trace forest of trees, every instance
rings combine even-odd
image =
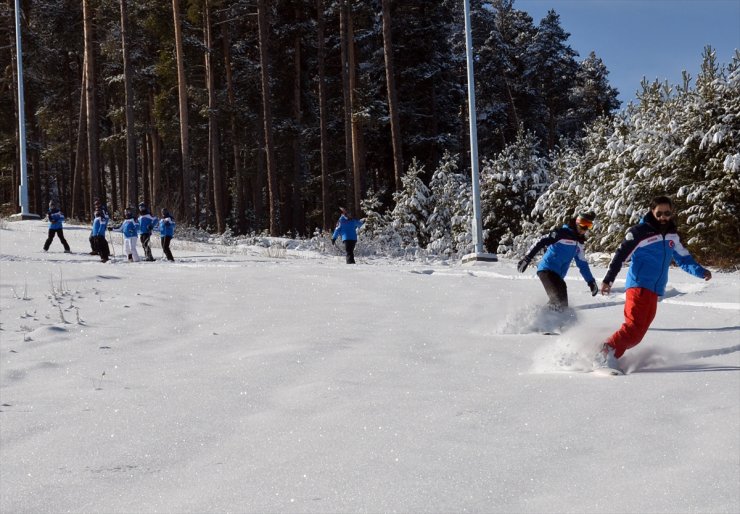
[[[216,232],[310,235],[317,229],[331,229],[340,205],[357,212],[372,204],[377,217],[390,216],[413,183],[441,192],[451,186],[432,173],[443,165],[464,192],[468,146],[463,1],[458,0],[21,0],[30,211],[43,214],[48,200],[58,201],[68,216],[89,221],[93,197],[103,198],[115,214],[143,200],[155,208],[169,207],[181,223]],[[582,58],[570,47],[556,11],[536,22],[512,0],[472,0],[479,149],[482,160],[496,161],[518,152],[511,145],[536,147],[534,162],[582,138],[595,120],[612,117],[620,106],[603,62],[593,53]],[[0,5],[0,203],[5,214],[17,212],[19,173],[13,0]],[[468,238],[460,225],[454,235],[441,233],[443,225],[414,244],[444,246],[439,238]],[[495,248],[508,229],[489,214],[487,246]],[[434,220],[460,218],[441,208]]]
[[[701,70],[695,81],[685,72],[682,85],[643,81],[635,102],[614,116],[602,117],[586,127],[584,137],[558,147],[543,157],[537,137],[530,131],[521,130],[514,140],[492,158],[482,159],[480,174],[481,206],[486,250],[511,258],[520,258],[538,237],[567,222],[577,211],[592,210],[598,215],[587,245],[589,253],[606,252],[608,257],[621,242],[627,229],[641,220],[652,197],[667,194],[675,200],[680,232],[687,247],[705,263],[730,269],[740,264],[740,52],[736,51],[730,66],[720,65],[712,48],[707,46],[702,57]],[[460,170],[460,157],[446,154],[433,171],[429,186],[422,181],[419,164],[415,161],[403,178],[403,189],[394,194],[394,209],[384,213],[377,198],[369,198],[363,209],[367,214],[366,245],[380,253],[408,256],[456,256],[472,251],[471,223],[472,206],[470,177]]]

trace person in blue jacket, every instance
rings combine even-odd
[[[64,248],[64,253],[71,253],[70,248],[64,236],[63,229],[63,222],[65,218],[63,214],[53,201],[50,201],[47,216],[49,223],[48,232],[48,236],[43,248],[44,252],[48,251],[55,235],[59,238]]]
[[[163,251],[168,261],[174,261],[174,259],[170,249],[170,244],[174,235],[175,227],[175,221],[167,208],[161,208],[161,216],[159,219],[159,225],[160,239]]]
[[[673,204],[668,196],[658,196],[651,201],[649,212],[644,216],[639,224],[630,228],[615,254],[601,285],[601,294],[608,295],[616,277],[625,261],[631,259],[626,281],[626,298],[624,310],[625,321],[619,329],[606,340],[597,358],[597,365],[618,369],[618,360],[626,351],[640,343],[656,315],[658,298],[664,295],[668,277],[669,266],[674,261],[685,271],[694,276],[709,281],[712,277],[711,272],[698,264],[682,244],[678,235]]]
[[[93,216],[93,220],[96,216],[95,213],[99,211],[103,217],[107,220],[106,225],[110,220],[110,216],[108,210],[107,205],[98,198],[94,198]],[[97,248],[98,243],[95,236],[91,229],[91,233],[89,239],[91,250],[90,255],[99,255]]]
[[[120,225],[113,227],[113,230],[122,232],[124,239],[124,251],[128,256],[129,261],[139,262],[140,258],[137,251],[136,245],[138,238],[138,224],[134,218],[134,213],[132,208],[126,208],[124,215],[125,219]]]
[[[102,262],[107,262],[109,259],[109,247],[106,238],[106,230],[108,225],[109,219],[103,212],[103,211],[99,209],[94,212],[94,218],[92,228],[93,247],[95,254],[100,256]]]
[[[150,242],[151,235],[155,225],[158,223],[158,219],[150,214],[150,212],[147,206],[143,201],[138,205],[139,211],[139,216],[138,220],[139,224],[139,238],[143,247],[146,261],[154,261],[151,249]]]
[[[585,234],[593,225],[595,214],[591,212],[582,212],[560,228],[554,230],[540,239],[530,248],[525,257],[518,262],[517,268],[519,272],[524,272],[536,254],[543,248],[547,248],[543,258],[537,267],[537,274],[542,283],[549,298],[548,304],[553,310],[563,311],[568,305],[567,287],[564,279],[569,269],[571,263],[574,259],[593,296],[598,293],[598,287],[585,257],[584,246],[586,239]]]
[[[354,218],[346,209],[340,207],[340,217],[332,236],[332,244],[336,244],[336,240],[340,235],[345,245],[346,255],[346,264],[355,264],[354,251],[357,241],[357,231],[363,224],[363,222]]]

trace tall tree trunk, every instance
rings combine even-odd
[[[31,177],[29,191],[30,195],[29,202],[29,207],[31,212],[40,213],[45,213],[48,206],[42,205],[41,176],[39,148],[43,147],[41,140],[42,136],[36,115],[36,105],[34,95],[27,94],[25,97],[26,104],[25,109],[27,120],[26,126],[30,128],[31,144],[31,148],[28,152],[31,162]]]
[[[78,125],[75,156],[75,163],[72,182],[72,214],[82,220],[87,218],[90,214],[85,212],[84,203],[84,199],[83,176],[85,157],[87,153],[87,144],[86,104],[85,100],[86,96],[86,80],[83,64],[83,70],[81,80],[79,110]]]
[[[126,143],[128,189],[128,196],[127,200],[129,205],[134,206],[137,204],[138,193],[137,188],[136,155],[135,123],[134,114],[134,99],[132,83],[132,76],[129,52],[127,0],[120,0],[121,20],[121,38],[123,62],[125,103]]]
[[[291,229],[302,235],[305,230],[305,218],[301,191],[304,180],[302,169],[303,156],[301,150],[302,127],[301,76],[301,61],[302,57],[301,38],[301,32],[297,30],[294,36],[294,76],[293,99],[293,117],[296,128],[293,141],[293,180],[289,181],[289,196],[292,214],[290,219]],[[296,7],[296,23],[300,24],[302,20],[300,12]]]
[[[344,109],[345,154],[346,176],[346,182],[349,189],[348,195],[345,199],[348,206],[354,197],[353,191],[353,178],[352,129],[352,107],[350,90],[349,71],[350,67],[349,60],[349,46],[351,42],[349,36],[348,25],[350,14],[349,0],[341,0],[340,17],[340,27],[341,67]]]
[[[266,158],[268,181],[269,225],[270,235],[274,237],[279,236],[279,218],[277,168],[275,160],[275,154],[273,138],[272,115],[270,100],[271,95],[269,71],[270,63],[268,32],[267,0],[258,0],[258,15],[260,58],[263,113]]]
[[[158,206],[160,201],[161,179],[161,146],[160,139],[156,125],[156,121],[154,117],[155,93],[154,88],[150,88],[149,93],[149,130],[151,135],[152,145],[151,187],[150,208],[153,209]]]
[[[325,28],[323,0],[317,0],[317,17],[318,43],[317,47],[318,57],[319,118],[320,126],[320,146],[321,180],[322,220],[322,228],[327,231],[331,229],[332,223],[329,201],[328,160],[328,151],[327,146],[328,140],[327,121],[328,117],[325,78],[325,49],[324,32]]]
[[[237,125],[237,121],[236,112],[237,108],[234,90],[230,46],[230,37],[229,24],[226,18],[226,10],[223,10],[221,19],[222,33],[222,39],[228,103],[230,116],[229,115],[233,158],[233,170],[235,181],[234,208],[236,216],[237,229],[238,233],[246,233],[246,217],[244,173],[240,151],[241,145],[240,129]]]
[[[140,146],[141,164],[141,174],[140,172],[142,192],[141,201],[147,202],[150,196],[150,184],[151,162],[151,139],[147,133],[144,137]],[[133,204],[132,202],[132,207],[137,207],[139,201],[139,197],[138,195]]]
[[[391,130],[392,146],[393,150],[395,187],[398,192],[402,187],[401,179],[403,172],[403,161],[401,143],[400,121],[397,97],[397,92],[394,75],[393,52],[391,29],[390,0],[382,0],[382,16],[383,38],[386,73],[386,81]]]
[[[365,161],[363,148],[362,119],[356,113],[359,107],[356,92],[358,86],[356,70],[357,66],[355,52],[353,22],[351,12],[349,12],[347,27],[348,33],[349,77],[349,85],[351,109],[352,114],[351,119],[353,174],[353,182],[354,204],[351,211],[356,214],[360,214],[362,191],[362,178],[364,174]]]
[[[182,166],[181,210],[181,214],[186,223],[191,223],[193,215],[192,210],[192,202],[193,198],[192,185],[193,180],[190,161],[189,148],[189,132],[188,125],[189,121],[188,110],[187,85],[184,64],[182,30],[180,19],[180,13],[179,0],[172,0],[174,22],[178,84],[181,158]]]
[[[93,199],[101,197],[101,188],[99,164],[99,148],[97,115],[94,46],[93,14],[90,7],[91,0],[83,0],[84,53],[85,57],[85,73],[86,77],[85,84],[86,97],[87,139],[89,182],[89,205],[93,205]]]
[[[213,64],[213,44],[210,0],[204,0],[204,36],[206,49],[205,56],[205,62],[207,89],[208,93],[209,147],[214,204],[217,233],[224,233],[226,229],[225,186],[222,174],[220,159],[220,146],[215,85],[215,72]]]

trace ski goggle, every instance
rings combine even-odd
[[[576,221],[576,225],[586,230],[587,230],[591,229],[593,225],[593,221],[581,217],[577,217]]]

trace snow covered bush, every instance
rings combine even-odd
[[[515,235],[521,234],[521,222],[530,215],[539,196],[545,191],[549,184],[546,160],[538,155],[537,140],[533,134],[520,130],[516,140],[493,159],[483,161],[480,174],[482,224],[487,233],[485,244],[488,251],[497,252],[502,236],[510,232]]]

